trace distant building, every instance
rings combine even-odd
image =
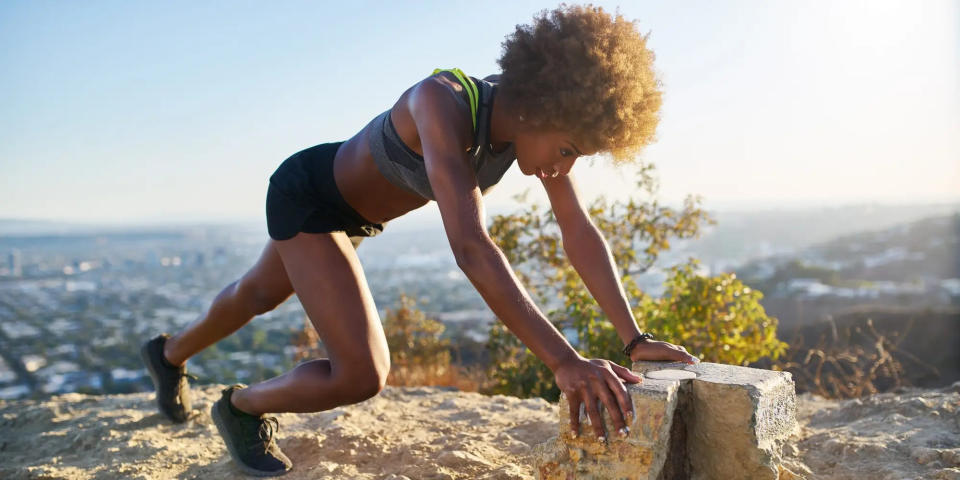
[[[42,367],[47,365],[47,359],[39,355],[33,354],[28,354],[21,357],[21,362],[27,372],[34,372],[38,370]]]
[[[22,262],[21,251],[18,249],[12,249],[8,256],[8,266],[11,276],[18,277],[22,276]]]
[[[940,280],[939,284],[940,288],[944,290],[949,296],[954,297],[960,297],[960,278],[953,278],[947,279]]]
[[[4,323],[0,323],[0,328],[8,339],[15,341],[22,338],[31,338],[39,336],[41,332],[37,328],[22,321],[5,321]]]
[[[138,382],[142,378],[146,376],[142,369],[136,370],[132,370],[124,368],[115,368],[110,371],[110,376],[112,381],[117,384]]]
[[[10,367],[2,357],[0,357],[0,384],[4,384],[12,382],[16,380],[17,376],[14,370],[13,371]]]
[[[11,399],[17,399],[29,395],[30,391],[29,385],[21,384],[10,386],[8,387],[0,388],[0,399],[8,400]]]

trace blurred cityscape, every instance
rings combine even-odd
[[[135,229],[77,229],[66,231],[22,227],[22,222],[0,223],[0,399],[37,398],[65,392],[116,393],[152,390],[152,386],[138,355],[139,344],[160,332],[174,333],[199,318],[223,288],[244,274],[257,259],[268,238],[260,225],[178,226]],[[718,223],[698,239],[676,243],[640,281],[645,292],[659,297],[666,268],[691,256],[702,259],[703,275],[730,271],[766,295],[762,303],[769,314],[778,318],[784,333],[848,307],[862,304],[923,307],[960,306],[960,209],[956,204],[924,207],[854,207],[826,211],[766,212],[730,212],[717,215]],[[418,307],[446,325],[445,336],[481,344],[494,317],[477,292],[456,265],[440,225],[416,230],[386,232],[363,242],[357,250],[380,313],[393,307],[402,292],[418,299]],[[305,317],[296,294],[278,308],[255,319],[237,332],[190,359],[187,367],[203,381],[251,383],[280,374],[294,366],[292,339],[304,327]]]

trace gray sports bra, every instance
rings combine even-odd
[[[368,136],[370,149],[374,162],[381,173],[392,183],[406,190],[431,200],[436,200],[427,176],[423,157],[408,147],[397,134],[388,110],[377,116],[372,123],[372,130]],[[478,184],[482,194],[486,194],[503,176],[510,166],[516,159],[514,143],[510,143],[508,148],[502,152],[494,153],[489,146],[490,116],[496,85],[487,81],[469,77],[476,86],[477,98],[476,125],[470,157],[471,165],[477,176]],[[471,85],[464,85],[470,92]]]

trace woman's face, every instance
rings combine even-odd
[[[536,131],[522,131],[517,133],[514,144],[518,164],[523,174],[544,178],[561,175],[567,175],[578,157],[585,155],[581,149],[582,145],[577,145],[569,134],[555,130],[540,130]]]

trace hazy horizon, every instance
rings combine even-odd
[[[259,228],[266,236],[266,225],[259,216],[211,217],[202,215],[193,217],[179,216],[164,218],[119,219],[114,221],[61,220],[55,219],[0,217],[0,237],[12,235],[29,235],[68,234],[76,231],[85,232],[112,231],[121,232],[127,230],[162,228],[233,226],[247,228]],[[714,216],[762,215],[772,213],[782,213],[785,219],[792,215],[800,215],[815,212],[864,209],[868,212],[878,209],[890,208],[928,210],[925,214],[915,213],[907,216],[919,218],[944,214],[960,214],[960,201],[905,204],[886,204],[879,202],[870,202],[839,204],[780,206],[760,205],[730,206],[726,208],[705,208]],[[423,207],[389,223],[385,231],[415,231],[444,228],[438,210]],[[492,215],[509,213],[515,210],[509,208],[487,209],[488,221]],[[679,204],[669,206],[673,208],[680,208]],[[16,223],[26,224],[17,228]]]

